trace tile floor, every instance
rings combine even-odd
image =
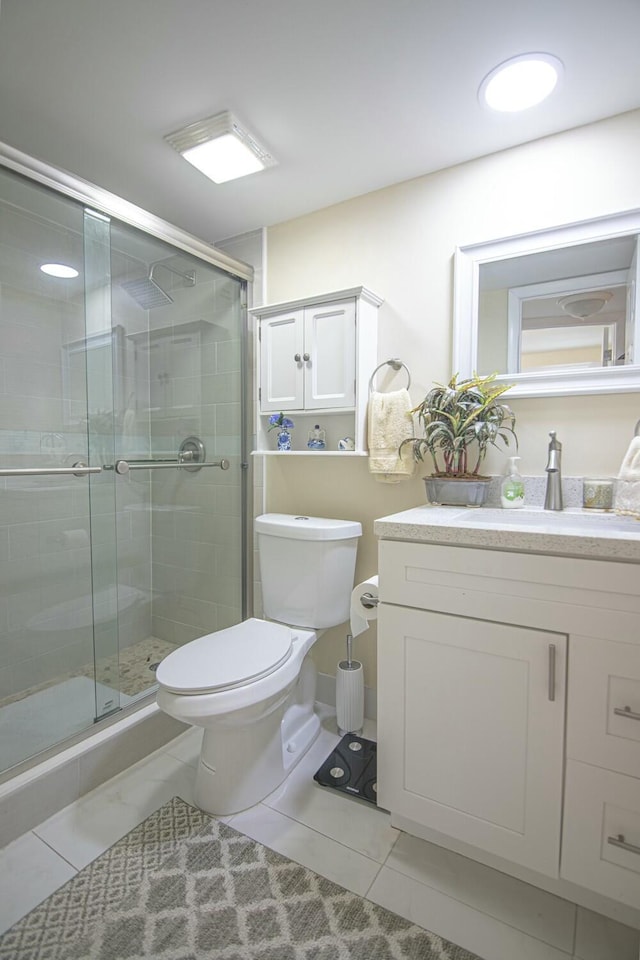
[[[490,960],[639,960],[639,933],[432,844],[415,839],[391,827],[388,814],[370,805],[317,785],[311,777],[338,742],[334,710],[322,707],[323,727],[320,737],[283,785],[255,808],[223,819],[239,830],[351,890],[392,910]],[[11,925],[173,795],[193,803],[194,769],[198,759],[201,731],[194,728],[67,807],[0,851],[0,932]],[[367,721],[364,736],[375,740],[375,726]]]

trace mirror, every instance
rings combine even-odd
[[[535,396],[616,392],[640,388],[640,254],[640,210],[510,238],[457,248],[455,258],[454,341],[453,371],[462,375],[498,373],[498,381],[514,384],[510,396]]]

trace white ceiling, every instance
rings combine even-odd
[[[395,183],[569,128],[640,107],[640,0],[321,0],[0,0],[0,140],[109,190],[204,239],[217,240],[280,221]],[[229,108],[280,161],[274,169],[222,185],[212,184],[162,141],[166,133]],[[477,87],[486,73],[505,58],[528,51],[552,52],[566,64],[564,82],[549,101],[520,115],[493,115],[478,106]]]

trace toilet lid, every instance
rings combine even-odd
[[[199,638],[184,645],[167,656],[157,668],[156,679],[163,688],[179,694],[194,694],[211,692],[236,687],[262,678],[275,671],[290,655],[292,640],[291,630],[286,626],[252,618],[234,626]]]

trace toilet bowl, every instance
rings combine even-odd
[[[217,815],[231,814],[256,804],[274,790],[310,747],[321,729],[315,710],[316,669],[308,653],[325,628],[347,621],[360,525],[356,522],[273,514],[256,518],[265,615],[273,619],[252,619],[199,638],[177,649],[161,662],[156,673],[158,685],[157,701],[161,709],[178,720],[205,728],[196,781],[195,800],[202,809]]]

